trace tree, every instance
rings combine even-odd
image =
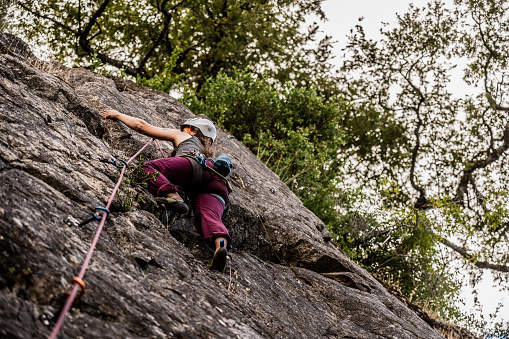
[[[497,279],[507,282],[509,269],[508,239],[509,219],[509,189],[508,185],[509,137],[507,65],[509,58],[509,10],[503,0],[456,0],[454,10],[447,9],[441,1],[432,1],[424,8],[409,7],[408,12],[397,17],[397,25],[392,28],[386,24],[381,30],[382,38],[378,41],[368,40],[360,24],[352,34],[347,49],[347,60],[341,69],[346,97],[355,102],[354,109],[346,112],[342,121],[347,133],[346,151],[354,170],[349,173],[383,196],[384,208],[389,208],[393,216],[367,224],[366,229],[353,227],[354,231],[347,230],[344,225],[335,230],[343,240],[350,236],[359,260],[373,269],[387,273],[391,279],[407,287],[409,283],[399,278],[404,272],[391,262],[420,265],[426,273],[426,267],[445,268],[450,259],[446,252],[464,260],[463,267],[471,270],[490,269],[497,274]],[[469,90],[461,96],[452,88],[459,82]],[[457,63],[466,65],[462,75],[457,76]],[[439,274],[432,281],[439,282]]]
[[[324,39],[318,51],[305,50],[304,45],[314,38],[317,27],[311,27],[308,33],[301,33],[300,28],[308,14],[315,14],[323,18],[319,0],[308,1],[300,0],[265,0],[243,1],[221,0],[206,1],[202,0],[146,0],[129,2],[114,0],[87,1],[77,0],[18,0],[17,5],[20,10],[13,30],[24,35],[39,46],[47,46],[59,60],[71,61],[83,66],[95,60],[113,66],[131,76],[149,79],[163,72],[171,61],[172,55],[177,54],[173,73],[185,76],[188,82],[202,84],[206,78],[215,76],[221,69],[229,70],[233,67],[257,69],[275,67],[286,70],[280,75],[287,77],[294,73],[291,69],[302,69],[327,59],[328,40]]]
[[[338,154],[338,150],[343,142],[343,134],[339,124],[342,107],[347,103],[340,98],[328,98],[313,87],[305,87],[290,83],[283,84],[273,79],[269,74],[257,75],[247,71],[235,70],[231,76],[220,72],[216,78],[209,78],[199,93],[187,91],[182,101],[194,112],[205,114],[242,142],[282,179],[305,204],[327,224],[332,224],[337,216],[332,207],[336,205],[335,201],[343,195],[337,185],[339,177],[336,169],[342,165],[342,159]]]
[[[1,30],[5,29],[10,18],[8,18],[12,15],[13,5],[14,0],[0,0],[0,30]]]

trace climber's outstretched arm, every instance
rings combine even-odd
[[[148,136],[154,138],[161,140],[168,140],[172,142],[176,147],[183,141],[191,137],[189,134],[183,132],[176,129],[165,129],[158,127],[152,125],[141,119],[129,116],[121,113],[115,110],[104,110],[100,112],[105,119],[109,119],[118,120],[122,122],[132,129],[140,133]]]

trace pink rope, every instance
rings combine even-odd
[[[162,150],[158,140],[156,139],[154,139],[161,153],[163,159],[164,158],[165,158],[164,154]]]
[[[148,141],[140,150],[127,161],[128,164],[138,156],[152,141],[156,139],[152,139]]]
[[[67,313],[71,307],[79,288],[82,287],[75,281],[73,288],[67,299],[50,336],[50,339],[56,339],[56,338],[65,319]],[[91,259],[92,255],[101,233],[108,215],[108,213],[104,211],[100,223],[80,271],[78,278],[83,280],[87,268]],[[110,197],[106,206],[108,211],[116,194],[116,193],[119,188],[127,166],[125,164],[122,169],[118,180]],[[127,161],[127,165],[133,160],[155,139],[152,139],[144,145],[136,154]]]

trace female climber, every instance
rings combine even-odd
[[[194,215],[194,224],[209,244],[215,247],[215,253],[209,269],[220,271],[224,271],[231,239],[228,231],[221,220],[228,197],[227,181],[217,173],[214,163],[205,159],[214,157],[214,143],[217,133],[212,122],[206,119],[198,118],[189,119],[180,126],[180,130],[174,129],[165,129],[151,125],[144,120],[132,117],[114,110],[104,110],[100,113],[106,119],[119,120],[135,131],[156,139],[171,141],[175,149],[173,157],[154,160],[144,163],[142,167],[146,173],[159,173],[156,179],[147,182],[148,190],[154,195],[157,202],[178,213],[187,214],[188,208],[179,194],[179,190],[184,191],[191,199]],[[197,167],[195,159],[204,161],[208,168],[213,170],[203,170],[200,178],[193,175],[193,170],[200,169],[201,164]],[[198,156],[198,158],[185,157],[186,155]]]

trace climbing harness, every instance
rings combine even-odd
[[[190,187],[195,187],[200,183],[202,179],[203,169],[203,163],[202,163],[195,158],[191,158],[191,157],[187,155],[183,155],[180,157],[185,157],[189,159],[189,161],[192,166],[192,176],[190,184]],[[204,158],[198,157],[202,160]],[[191,159],[195,159],[196,161],[191,160]]]
[[[164,158],[164,154],[158,142],[155,138],[152,138],[134,155],[127,161],[120,159],[111,163],[118,167],[122,169],[119,178],[107,203],[106,207],[96,207],[95,210],[101,210],[104,212],[100,218],[100,222],[97,230],[86,256],[78,276],[72,279],[73,286],[72,290],[69,294],[63,307],[59,314],[58,319],[54,327],[50,336],[50,339],[55,339],[57,336],[64,321],[66,315],[74,302],[80,298],[81,298],[85,291],[86,286],[83,280],[85,273],[91,259],[94,250],[109,213],[109,209],[122,181],[125,172],[129,164],[153,141],[155,141]],[[81,224],[82,225],[95,220],[99,220],[97,213],[92,213],[92,217]],[[77,297],[78,290],[81,287],[80,293]],[[124,163],[120,167],[119,162]]]

